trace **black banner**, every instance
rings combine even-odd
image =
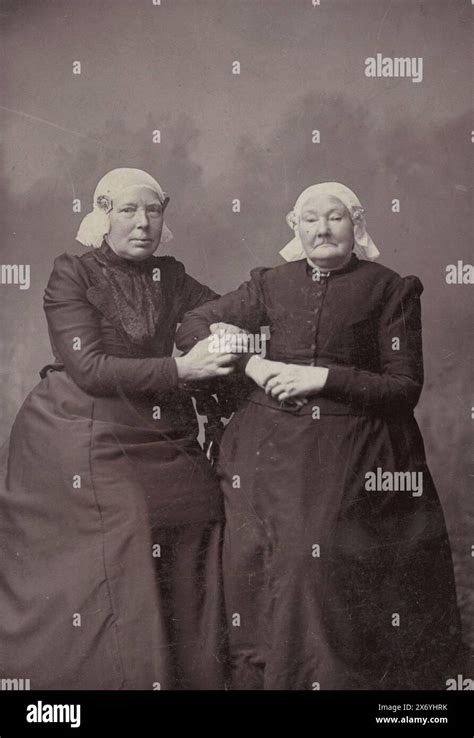
[[[234,729],[268,731],[274,728],[284,729],[287,724],[293,734],[309,731],[311,735],[328,735],[328,730],[342,731],[346,734],[401,736],[450,736],[471,738],[474,728],[472,695],[467,691],[427,692],[363,692],[359,691],[275,692],[219,692],[205,691],[186,692],[71,692],[27,692],[14,691],[0,694],[0,738],[21,738],[25,736],[89,736],[104,728],[109,736],[117,734],[138,736],[145,738],[167,732],[224,730],[229,721]]]

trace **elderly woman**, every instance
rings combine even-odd
[[[258,386],[229,423],[223,438],[219,471],[225,497],[224,582],[234,689],[444,689],[449,676],[457,674],[460,632],[449,544],[441,506],[426,463],[423,442],[413,414],[423,383],[420,307],[421,282],[414,276],[403,278],[390,269],[369,262],[379,254],[367,232],[361,203],[352,191],[336,182],[312,186],[301,194],[287,219],[296,236],[281,253],[290,263],[269,269],[257,268],[239,289],[188,313],[177,335],[177,345],[186,350],[209,333],[211,324],[228,323],[254,334],[269,325],[271,336],[266,358],[251,356],[245,370]]]
[[[79,257],[65,253],[57,258],[45,292],[44,304],[55,363],[42,371],[42,379],[24,402],[12,429],[7,483],[0,496],[1,577],[0,660],[2,677],[30,679],[31,689],[203,689],[224,687],[222,650],[225,638],[221,576],[222,506],[220,489],[211,467],[196,440],[197,422],[186,382],[228,375],[230,356],[208,353],[206,341],[183,358],[172,358],[175,329],[185,313],[216,297],[215,293],[189,276],[181,263],[168,256],[153,256],[159,244],[171,236],[163,220],[168,198],[154,177],[138,169],[115,169],[101,179],[94,194],[94,209],[84,220],[76,238],[92,248]]]

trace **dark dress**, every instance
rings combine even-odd
[[[0,489],[0,665],[2,677],[30,679],[31,689],[203,689],[224,687],[222,647],[225,630],[221,581],[222,497],[217,480],[196,439],[198,428],[191,397],[178,383],[177,368],[171,356],[176,326],[185,312],[217,296],[186,274],[183,265],[171,257],[151,257],[146,268],[161,270],[161,318],[151,339],[139,343],[129,340],[97,251],[79,257],[64,254],[57,258],[45,294],[44,305],[56,363],[47,370],[20,410],[12,429],[6,486]],[[100,251],[112,270],[121,260],[103,244]]]
[[[234,689],[446,689],[446,680],[457,674],[460,651],[460,630],[450,550],[443,513],[426,461],[422,438],[413,414],[423,383],[420,307],[421,282],[414,276],[403,278],[388,268],[353,258],[347,267],[315,282],[306,260],[252,272],[251,279],[234,292],[187,314],[177,336],[177,345],[184,350],[207,334],[210,322],[230,322],[255,333],[269,325],[271,336],[266,358],[295,364],[330,367],[326,386],[301,409],[274,400],[257,387],[235,415],[224,433],[219,472],[225,497],[224,582]],[[420,472],[423,494],[416,494],[417,475],[410,491],[396,486],[371,492],[366,472]]]

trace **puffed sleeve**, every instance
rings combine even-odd
[[[380,374],[357,369],[353,367],[336,365],[330,366],[327,380],[321,394],[334,399],[352,404],[367,411],[375,410],[412,411],[417,403],[423,386],[423,368],[420,296],[423,290],[420,280],[414,276],[394,279],[387,287],[379,320],[378,339]]]
[[[187,312],[176,335],[176,346],[186,352],[200,340],[208,336],[210,332],[209,326],[213,323],[220,322],[226,322],[237,326],[252,333],[260,332],[260,326],[268,324],[265,302],[263,282],[266,268],[257,268],[251,271],[250,280],[244,283],[236,290],[229,293],[198,308]]]
[[[146,394],[167,390],[178,385],[178,374],[175,360],[171,358],[122,358],[106,354],[102,338],[99,313],[89,302],[86,295],[88,286],[85,270],[78,257],[64,254],[57,258],[44,295],[44,308],[52,342],[66,370],[79,387],[94,396]]]

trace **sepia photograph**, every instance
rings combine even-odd
[[[473,129],[472,0],[0,0],[1,239],[0,270],[1,415],[0,420],[0,706],[12,707],[26,734],[55,723],[85,730],[85,691],[100,705],[110,691],[126,701],[138,693],[175,692],[173,711],[197,693],[212,692],[214,706],[222,693],[313,691],[311,711],[333,698],[340,709],[367,694],[372,727],[457,735],[450,693],[474,691],[473,310],[474,279],[472,165]]]

